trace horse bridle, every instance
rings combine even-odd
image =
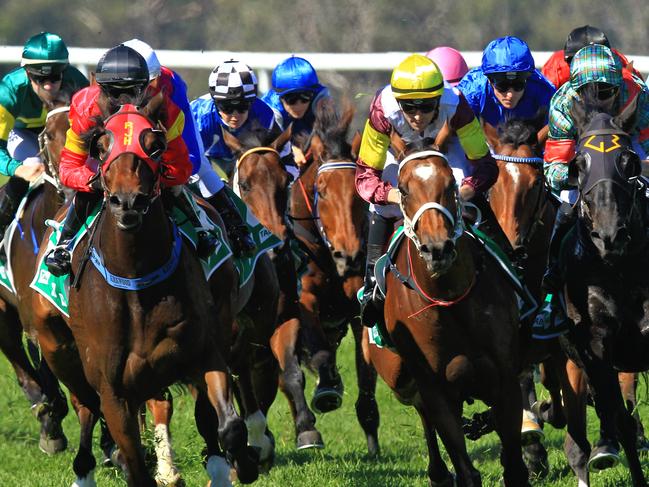
[[[465,230],[464,222],[462,216],[463,202],[459,196],[459,192],[456,185],[454,191],[454,199],[456,203],[456,214],[455,216],[444,206],[436,202],[427,202],[420,206],[411,219],[407,216],[402,198],[399,203],[403,218],[404,233],[415,245],[419,253],[421,253],[421,243],[416,234],[416,226],[418,221],[425,212],[433,209],[439,211],[450,223],[453,230],[450,240],[455,243]],[[399,162],[398,174],[408,162],[417,159],[421,159],[425,157],[436,156],[443,158],[448,163],[447,155],[435,150],[424,150],[409,155]]]
[[[46,163],[49,173],[44,172],[42,178],[53,186],[54,186],[58,194],[62,194],[64,191],[64,186],[61,184],[58,172],[52,162],[52,158],[49,149],[49,143],[46,134],[46,126],[44,126],[43,130],[39,133],[38,138],[40,153],[42,159]],[[49,111],[46,116],[46,122],[53,116],[60,113],[69,112],[71,106],[62,106]]]

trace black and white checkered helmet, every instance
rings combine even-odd
[[[257,95],[257,80],[255,75],[251,68],[244,63],[233,60],[229,60],[216,67],[209,76],[209,87],[210,93],[214,101],[237,100],[253,100]]]

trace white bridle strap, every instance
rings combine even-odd
[[[450,222],[453,228],[455,225],[455,219],[449,210],[443,206],[435,202],[428,202],[421,206],[410,221],[410,224],[413,229],[414,230],[420,217],[422,216],[424,212],[430,209],[435,209],[441,212]]]
[[[50,117],[59,113],[65,112],[69,112],[71,107],[67,106],[63,106],[65,107],[60,107],[52,110],[48,112],[46,116],[47,121]]]
[[[425,157],[436,156],[442,158],[448,162],[446,155],[438,151],[434,150],[426,150],[411,154],[406,157],[399,163],[399,167],[398,171],[399,173],[406,164],[411,161],[415,159],[420,159]]]
[[[357,167],[355,163],[347,161],[330,161],[322,164],[318,169],[317,174],[330,171],[341,169],[351,169],[356,170]]]

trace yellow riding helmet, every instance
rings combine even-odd
[[[443,76],[437,65],[430,59],[425,56],[418,54],[412,54],[403,61],[393,70],[391,78],[391,87],[393,95],[397,99],[422,99],[438,97],[442,95],[444,88]]]

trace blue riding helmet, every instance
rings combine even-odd
[[[505,36],[491,41],[486,47],[483,52],[481,68],[485,75],[496,73],[523,72],[533,72],[535,68],[535,63],[530,50],[527,44],[519,38],[512,36]]]
[[[296,56],[291,56],[276,66],[272,74],[272,88],[281,96],[292,92],[303,91],[310,91],[315,92],[319,85],[318,77],[314,68],[307,60]]]

